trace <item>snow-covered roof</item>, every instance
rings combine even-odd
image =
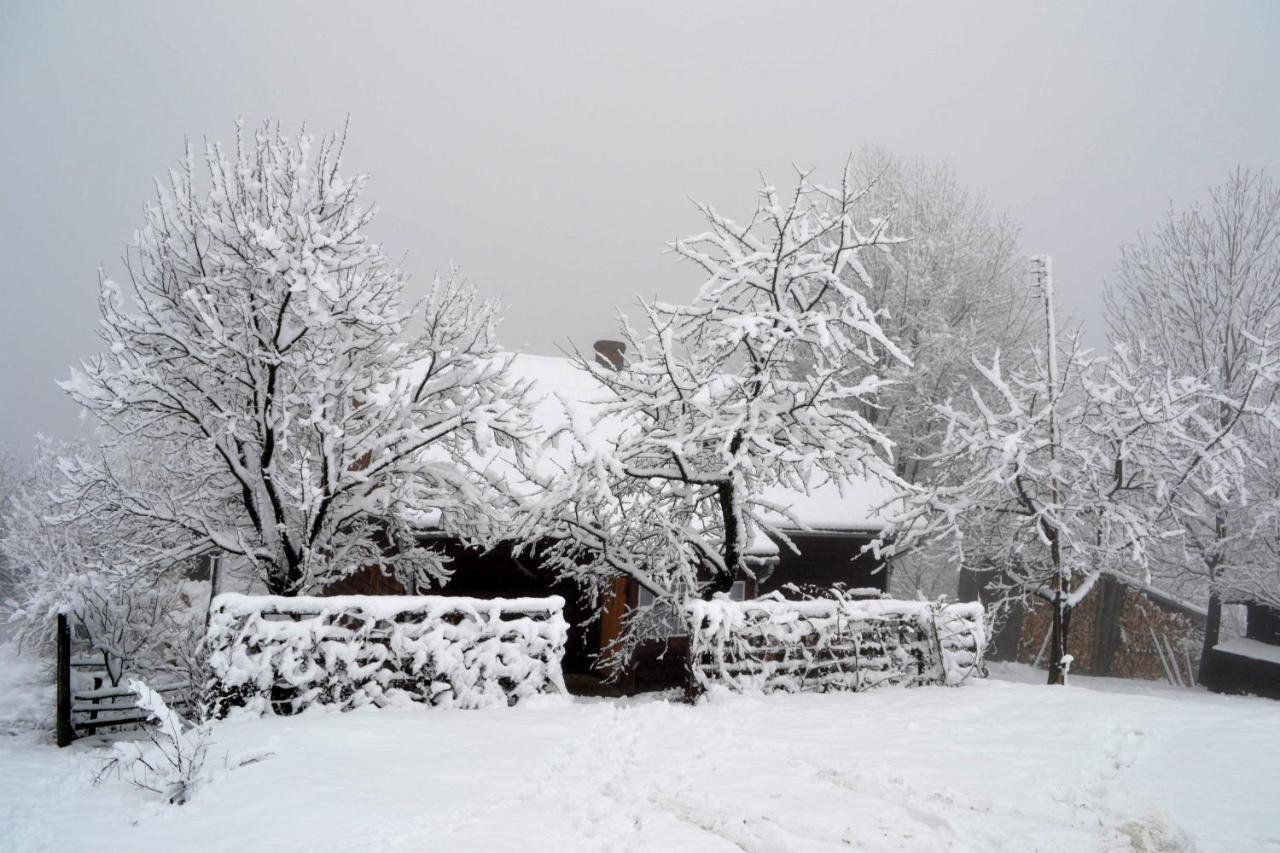
[[[1194,615],[1207,618],[1207,611],[1206,606],[1178,596],[1167,590],[1163,589],[1114,567],[1103,567],[1102,573],[1110,576],[1171,608],[1180,610],[1187,615]]]
[[[770,488],[763,497],[769,502],[787,508],[805,528],[819,531],[840,532],[879,531],[884,525],[882,507],[893,498],[894,492],[890,483],[874,479],[846,484],[843,489],[830,482],[817,482],[811,485],[808,493],[780,487]],[[608,393],[597,381],[567,358],[524,354],[514,356],[512,370],[516,378],[532,382],[533,416],[543,430],[550,436],[568,425],[567,411],[582,403],[602,402],[608,399]],[[545,449],[544,464],[568,464],[569,437],[564,435]],[[796,524],[779,517],[777,526],[784,530],[797,528]],[[599,438],[608,439],[607,425],[595,431]],[[763,542],[758,546],[768,549]]]
[[[1215,646],[1215,650],[1239,656],[1276,664],[1280,664],[1280,646],[1273,645],[1256,640],[1240,637],[1234,637],[1220,642]]]

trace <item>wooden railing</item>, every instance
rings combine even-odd
[[[105,661],[98,658],[74,654],[72,636],[66,616],[61,614],[57,617],[56,640],[56,666],[57,694],[55,714],[55,733],[58,746],[66,746],[79,737],[92,734],[103,728],[144,725],[149,716],[137,706],[137,696],[126,686],[112,685],[106,674]],[[185,707],[189,683],[181,681],[172,681],[151,687],[173,708]],[[94,670],[92,688],[78,690],[73,682],[75,671]]]

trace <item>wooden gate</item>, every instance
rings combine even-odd
[[[140,726],[148,721],[147,713],[136,705],[136,696],[129,688],[111,684],[104,660],[76,653],[75,643],[66,614],[58,614],[56,630],[56,681],[55,737],[58,746],[65,747],[78,737],[95,733],[102,728]],[[151,686],[172,707],[184,707],[187,682],[173,682]]]

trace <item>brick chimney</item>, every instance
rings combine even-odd
[[[615,370],[620,370],[624,367],[626,346],[624,342],[613,340],[597,340],[593,346],[596,360],[600,365],[613,368]]]

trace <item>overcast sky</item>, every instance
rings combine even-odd
[[[963,180],[1022,225],[1024,249],[1053,254],[1063,305],[1101,336],[1100,294],[1123,242],[1219,180],[1237,163],[1280,173],[1280,3],[850,3],[584,3],[432,4],[230,3],[22,3],[0,0],[0,440],[25,448],[36,431],[69,437],[77,430],[74,407],[53,384],[74,360],[96,352],[96,268],[120,273],[120,249],[140,222],[153,177],[180,159],[184,137],[228,138],[236,116],[328,131],[353,120],[346,166],[371,175],[369,197],[382,207],[373,235],[424,284],[435,270],[456,261],[480,288],[511,306],[502,331],[506,345],[546,354],[568,338],[586,343],[611,332],[614,310],[640,294],[679,297],[694,280],[664,249],[665,241],[698,228],[691,196],[740,215],[750,209],[759,171],[781,184],[793,162],[834,175],[848,151],[873,143],[910,157],[947,158]]]

